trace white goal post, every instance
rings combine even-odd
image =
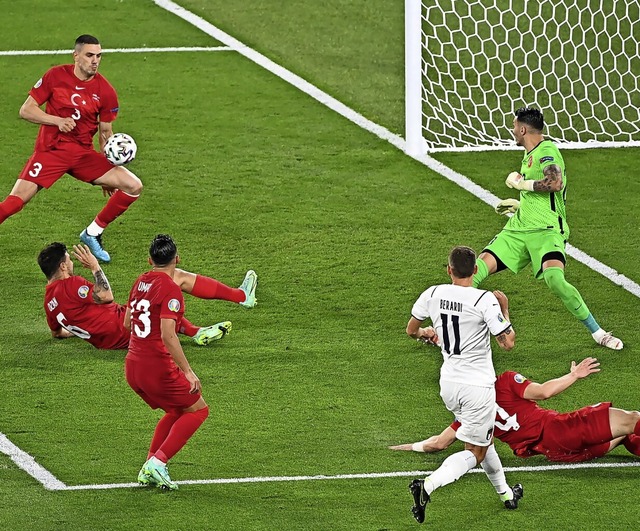
[[[515,109],[524,106],[536,106],[542,110],[546,124],[546,135],[565,148],[640,146],[640,0],[562,0],[544,1],[522,0],[405,0],[405,120],[407,153],[417,157],[429,151],[456,151],[506,149],[514,147],[510,132]]]

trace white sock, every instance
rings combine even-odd
[[[448,456],[440,467],[429,476],[425,480],[424,486],[425,490],[429,495],[438,488],[446,485],[452,483],[457,480],[470,470],[476,466],[477,462],[475,455],[470,450],[465,450]]]
[[[595,341],[599,343],[606,334],[605,330],[604,330],[601,328],[599,328],[596,332],[592,333],[592,336]]]
[[[94,220],[87,228],[86,230],[88,235],[94,237],[98,236],[102,234],[104,230],[104,228],[100,227]]]
[[[502,464],[493,444],[488,447],[488,449],[484,459],[481,464],[482,467],[486,475],[496,490],[496,491],[501,497],[505,496],[503,501],[513,499],[513,494],[507,483]]]

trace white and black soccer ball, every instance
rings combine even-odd
[[[104,153],[107,159],[114,165],[119,166],[129,163],[135,158],[137,151],[137,146],[134,140],[130,135],[123,133],[115,133],[106,141],[104,148]]]

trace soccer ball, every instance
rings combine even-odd
[[[137,146],[133,138],[129,135],[122,133],[115,133],[106,141],[104,148],[104,153],[107,159],[114,165],[119,166],[129,163],[135,158],[137,151]]]

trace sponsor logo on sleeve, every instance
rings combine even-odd
[[[542,165],[542,163],[554,161],[554,157],[552,156],[543,156],[539,161]]]
[[[173,312],[177,312],[179,311],[181,306],[179,301],[176,299],[170,299],[168,303],[168,309]]]
[[[41,77],[35,84],[34,87],[35,88],[37,89],[38,88],[41,86],[43,81]]]
[[[515,382],[519,384],[522,384],[526,379],[523,375],[519,374],[515,374],[514,377]]]
[[[86,298],[88,294],[90,289],[89,286],[85,285],[82,285],[78,290],[78,296],[83,299]]]
[[[117,113],[119,111],[119,107],[116,107],[112,109],[109,111],[112,113]]]
[[[497,317],[499,322],[502,323],[506,321],[502,314],[500,312]]]

